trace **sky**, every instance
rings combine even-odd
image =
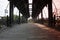
[[[8,3],[9,5],[9,1],[7,0],[0,0],[0,16],[4,16],[8,15],[9,11],[9,6]],[[53,1],[55,4],[57,9],[60,11],[60,0],[53,0]],[[45,7],[43,11],[44,15],[44,17],[49,17],[47,16],[48,14],[47,10],[48,11],[47,9],[49,8]],[[15,6],[14,10],[14,14],[17,15],[18,15],[19,12],[17,8]],[[6,9],[8,10],[8,13],[5,13],[5,9]],[[29,4],[30,3],[33,1],[29,0]],[[32,12],[31,10],[30,12]],[[54,7],[54,4],[53,5]],[[7,6],[8,4],[8,7]],[[54,8],[53,9],[54,11]],[[59,12],[58,11],[58,13],[59,13]],[[7,8],[6,8],[6,7],[7,7]]]
[[[60,10],[60,0],[53,0],[53,1],[55,4],[58,10],[59,8]]]
[[[6,0],[0,0],[0,16],[4,16],[5,14],[5,9],[8,3],[8,1]]]
[[[59,17],[60,15],[60,0],[53,0],[53,1],[55,4],[58,11],[57,12]]]

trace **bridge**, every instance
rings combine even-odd
[[[32,18],[35,20],[37,19],[37,17],[38,17],[39,13],[41,13],[43,19],[43,15],[42,15],[42,9],[46,6],[48,7],[48,12],[50,12],[48,13],[49,14],[49,25],[52,26],[52,23],[53,23],[53,13],[52,13],[52,0],[49,0],[50,1],[46,0],[44,1],[44,0],[37,0],[37,1],[36,0],[33,0],[33,3],[32,3]],[[21,12],[23,16],[26,18],[26,21],[30,17],[30,13],[29,13],[29,3],[28,0],[7,0],[10,1],[10,25],[13,22],[13,9],[14,9],[14,7],[17,7],[19,9],[19,12]],[[20,18],[19,21],[20,21]],[[21,4],[23,4],[21,5]],[[48,6],[47,5],[48,5]],[[20,15],[20,14],[19,14]]]
[[[9,17],[7,14],[6,22],[5,20],[4,25],[7,27],[4,29],[2,27],[1,31],[3,29],[3,30],[0,35],[0,40],[60,40],[60,32],[57,30],[60,30],[60,27],[56,26],[57,25],[56,20],[56,16],[55,16],[53,11],[52,10],[52,2],[53,4],[52,0],[32,0],[32,3],[27,2],[30,0],[8,0],[9,2],[9,6],[10,4],[9,9]],[[17,20],[19,21],[15,21],[14,20],[14,14],[13,14],[15,6],[16,7],[17,7],[19,11],[19,14],[18,19]],[[48,7],[48,17],[49,18],[45,19],[42,17],[44,16],[42,10],[43,12],[43,9],[45,6]],[[29,5],[32,5],[32,10],[31,8],[32,13],[30,16],[30,14],[29,10],[30,12],[29,8]],[[31,24],[30,22],[29,24],[28,19],[31,15],[32,19],[31,21],[33,22]],[[39,14],[41,14],[41,19],[39,19]],[[20,14],[22,14],[22,18],[20,15]],[[2,24],[2,19],[1,22]],[[58,17],[59,17],[59,16],[58,15]],[[37,20],[37,18],[38,18],[38,19]],[[59,26],[60,26],[60,25],[59,24]]]

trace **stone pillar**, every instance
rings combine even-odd
[[[52,0],[49,0],[48,5],[48,11],[49,15],[48,13],[49,20],[49,24],[47,25],[52,26],[53,24],[53,18],[52,7]]]
[[[10,1],[10,10],[9,14],[10,18],[10,26],[13,22],[13,2]]]

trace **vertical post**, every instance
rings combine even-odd
[[[9,14],[10,18],[10,27],[13,21],[13,3],[14,2],[10,1],[10,14],[9,12],[10,16]]]
[[[25,23],[27,23],[27,18],[25,16]]]
[[[7,16],[7,28],[9,26],[9,22],[8,15]]]
[[[49,26],[52,26],[53,24],[53,18],[52,7],[52,0],[49,0],[48,5],[48,11],[49,15],[48,13],[49,19]]]
[[[37,18],[35,18],[37,17],[33,18],[33,21],[36,22]]]
[[[19,11],[19,25],[20,23],[20,9]]]
[[[53,21],[55,27],[56,21],[56,16],[54,14],[54,18]]]
[[[27,16],[23,17],[25,18],[25,23],[29,22],[28,21],[28,17]]]
[[[41,22],[43,25],[43,14],[41,9]]]
[[[37,18],[39,21],[39,14]]]
[[[26,24],[28,22],[28,18],[26,18]]]

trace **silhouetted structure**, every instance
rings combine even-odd
[[[41,16],[43,16],[42,11],[43,8],[48,5],[48,9],[49,19],[49,26],[52,26],[53,22],[53,18],[52,9],[52,0],[33,0],[32,7],[32,17],[35,21],[37,18],[37,17],[41,11]],[[27,22],[27,18],[30,16],[29,11],[29,5],[28,0],[7,0],[10,1],[10,25],[13,21],[13,8],[16,7],[19,9],[19,10],[23,15],[26,19]],[[20,17],[20,13],[19,16]],[[20,20],[20,18],[18,19]],[[43,18],[42,17],[42,19],[43,19]],[[20,22],[21,21],[19,21],[19,22]]]

